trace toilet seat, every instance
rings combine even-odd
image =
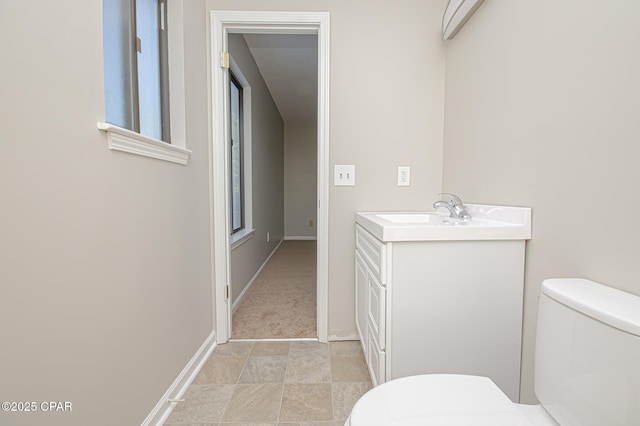
[[[434,374],[407,377],[390,381],[376,387],[369,391],[356,403],[346,424],[348,426],[509,426],[532,426],[531,422],[524,415],[489,378],[463,375]]]

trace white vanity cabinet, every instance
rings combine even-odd
[[[516,403],[519,398],[525,239],[499,239],[402,241],[383,241],[365,228],[367,221],[361,220],[356,225],[355,281],[356,307],[356,325],[374,385],[409,375],[439,373],[480,375],[489,377]]]
[[[387,247],[370,234],[358,226],[356,237],[356,263],[355,267],[356,273],[356,325],[361,338],[363,349],[372,378],[372,383],[376,385],[385,381],[385,370],[384,366],[386,341],[386,253]]]

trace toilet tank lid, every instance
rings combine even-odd
[[[600,284],[589,280],[577,278],[545,279],[542,284],[542,292],[553,299],[577,311],[618,329],[640,337],[640,297],[635,295]]]

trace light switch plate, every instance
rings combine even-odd
[[[410,167],[408,166],[399,166],[398,169],[398,181],[397,185],[400,186],[410,186]]]
[[[334,186],[355,186],[355,165],[334,165]]]

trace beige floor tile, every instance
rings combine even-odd
[[[336,342],[329,342],[330,356],[362,356],[363,353],[361,343],[360,341],[340,341]]]
[[[332,383],[332,393],[333,413],[334,419],[341,420],[344,422],[351,412],[352,408],[359,398],[367,392],[372,386],[370,382],[354,383],[344,382],[346,383]]]
[[[174,411],[167,424],[222,426],[341,426],[358,398],[370,388],[371,384],[364,360],[357,342],[333,342],[328,345],[316,342],[305,341],[301,342],[258,342],[240,345],[233,345],[222,356],[210,357],[196,381],[218,380],[231,382],[236,375],[240,381],[257,381],[286,380],[285,384],[266,383],[229,385],[217,384],[195,384],[189,388],[190,398]],[[255,354],[284,353],[288,349],[289,355],[227,356],[235,354],[247,354],[248,348]],[[210,392],[217,386],[226,386],[229,390],[237,389],[236,393]],[[205,396],[194,397],[202,392]]]
[[[223,417],[223,422],[276,422],[278,418],[278,414],[281,404],[283,384],[237,384],[235,390]]]
[[[332,382],[366,382],[370,380],[370,376],[363,357],[361,356],[336,356],[331,358],[331,366]]]
[[[255,342],[227,342],[229,343],[221,344],[217,345],[212,354],[212,356],[248,356],[252,350]]]
[[[203,367],[193,382],[195,384],[236,384],[248,357],[228,357],[210,357],[205,363]]]
[[[331,392],[331,385],[328,383],[324,384],[285,384],[282,401],[282,407],[280,413],[280,422],[328,421],[333,419]]]
[[[329,357],[329,346],[328,344],[311,341],[295,341],[291,343],[289,354],[290,357],[311,356],[320,356]]]
[[[232,397],[236,385],[191,385],[185,393],[184,397],[185,401],[177,404],[175,408],[165,424],[189,424],[215,423],[220,421],[223,417],[224,411]]]
[[[290,342],[266,341],[256,342],[250,354],[252,356],[288,356],[290,347]]]
[[[287,367],[285,379],[285,383],[326,383],[331,381],[331,375],[330,360],[327,356],[317,355],[315,356],[308,356],[290,357]]]
[[[283,383],[287,366],[288,357],[284,356],[250,356],[247,360],[240,376],[238,383],[248,384],[249,383]]]

